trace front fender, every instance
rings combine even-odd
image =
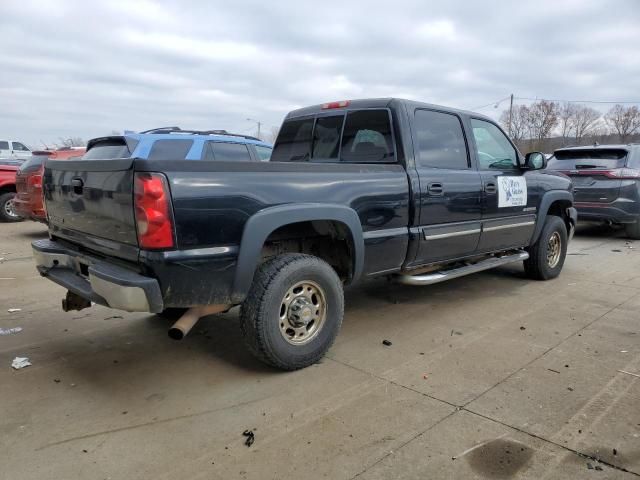
[[[539,237],[545,222],[550,206],[556,201],[569,201],[573,206],[573,195],[571,192],[563,190],[552,190],[554,191],[549,191],[543,194],[541,201],[538,208],[538,219],[530,244],[534,244]]]
[[[358,280],[362,273],[364,261],[364,243],[361,223],[357,214],[353,209],[340,205],[333,205],[308,203],[306,204],[288,204],[271,207],[261,210],[249,218],[244,227],[239,251],[232,296],[234,302],[241,302],[246,296],[251,286],[255,271],[258,265],[263,245],[270,234],[279,228],[289,224],[308,221],[336,221],[346,225],[350,233],[354,250],[352,283]]]

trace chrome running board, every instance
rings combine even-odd
[[[396,280],[402,284],[411,285],[429,285],[489,269],[511,263],[527,260],[529,256],[528,252],[522,251],[517,253],[498,257],[493,257],[471,264],[446,270],[442,270],[431,273],[420,275],[400,275],[396,276]]]

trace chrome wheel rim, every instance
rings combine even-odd
[[[326,315],[326,297],[322,288],[317,283],[307,280],[296,283],[288,289],[281,302],[279,317],[279,329],[285,341],[293,345],[301,345],[307,343],[317,336],[325,323]]]
[[[550,268],[555,268],[558,264],[560,260],[561,252],[561,238],[559,232],[554,232],[549,239],[547,249],[547,263]]]
[[[18,215],[15,211],[13,198],[4,203],[4,212],[9,216],[13,218],[17,218],[19,216]]]

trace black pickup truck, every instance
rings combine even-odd
[[[533,279],[548,280],[560,274],[576,220],[571,181],[562,174],[544,170],[546,157],[537,151],[523,157],[497,124],[489,118],[473,113],[401,99],[373,99],[327,103],[290,112],[282,125],[270,162],[221,162],[202,160],[159,160],[125,159],[48,161],[43,183],[50,239],[32,242],[39,273],[68,289],[64,310],[85,308],[93,302],[120,310],[161,313],[188,308],[172,330],[176,339],[186,334],[199,317],[241,305],[240,324],[250,350],[260,359],[276,367],[290,370],[305,367],[319,360],[335,340],[343,318],[343,286],[383,275],[408,285],[427,285],[509,263],[523,260],[526,273]]]

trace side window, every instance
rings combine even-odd
[[[213,142],[208,142],[213,152],[213,156],[216,161],[252,161],[247,147],[245,144],[235,143]]]
[[[351,111],[347,113],[342,141],[341,153],[342,161],[347,162],[362,163],[395,162],[391,131],[390,118],[387,110],[361,110],[359,111]]]
[[[468,155],[462,128],[459,118],[453,114],[424,110],[417,110],[415,114],[415,125],[417,149],[417,166],[424,167],[451,169],[469,169]]]
[[[0,141],[0,150],[9,150],[9,142],[7,141]]]
[[[317,118],[313,135],[312,156],[313,160],[332,159],[337,159],[339,154],[340,140],[344,119],[344,115],[337,116],[321,117]]]
[[[491,123],[486,121],[475,119],[471,119],[471,123],[476,146],[480,170],[491,170],[495,169],[500,170],[518,168],[518,160],[516,151],[502,131],[498,127]]]
[[[161,139],[159,140],[155,140],[148,155],[148,160],[184,160],[193,143],[193,140],[181,139]]]
[[[312,117],[307,119],[285,121],[282,126],[278,135],[271,157],[271,161],[277,162],[300,161],[308,161],[311,154],[311,147],[312,133],[314,121]]]
[[[13,150],[22,151],[30,151],[26,146],[21,143],[17,142],[12,142],[13,146]]]
[[[259,145],[254,145],[257,154],[260,161],[269,161],[271,157],[272,152],[271,148]]]

